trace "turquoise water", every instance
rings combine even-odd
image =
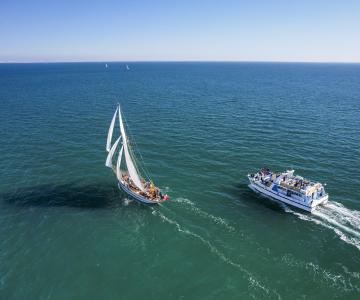
[[[0,299],[311,299],[360,299],[360,202],[358,190],[360,183],[360,65],[339,64],[211,63],[131,63],[128,73],[123,63],[110,63],[107,70],[102,63],[67,64],[0,64]],[[117,102],[121,103],[128,127],[143,158],[143,164],[156,184],[173,198],[159,207],[146,207],[128,199],[117,189],[115,176],[104,165],[106,155],[105,144],[108,127]],[[246,175],[265,165],[275,170],[295,169],[298,174],[327,184],[331,202],[312,215],[265,199],[253,193],[247,186]]]

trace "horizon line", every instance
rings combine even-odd
[[[360,61],[311,61],[291,60],[287,61],[277,60],[72,60],[64,60],[42,61],[10,61],[0,61],[0,64],[42,64],[73,63],[304,63],[327,64],[360,64]]]

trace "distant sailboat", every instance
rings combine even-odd
[[[108,68],[108,64],[105,64],[105,68]]]
[[[126,65],[126,70],[129,71],[130,69],[127,63]]]
[[[147,204],[157,204],[165,201],[169,199],[168,195],[163,195],[160,190],[160,189],[153,185],[152,181],[145,181],[141,176],[136,166],[134,156],[131,151],[129,141],[126,135],[121,113],[120,106],[118,106],[114,114],[109,128],[106,147],[108,154],[105,165],[113,170],[117,177],[119,188],[139,202]],[[111,145],[114,127],[117,115],[119,116],[120,135],[113,145]],[[113,165],[112,160],[117,148],[120,148],[116,165]],[[126,170],[121,168],[123,154],[124,154]]]

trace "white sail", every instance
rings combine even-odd
[[[124,146],[122,146],[120,151],[119,154],[117,162],[116,170],[116,174],[119,181],[120,180],[122,179],[121,172],[120,168],[121,162],[123,151]]]
[[[105,165],[110,168],[112,168],[113,167],[112,162],[112,158],[116,149],[121,138],[121,135],[116,141],[112,147],[111,148],[108,154]]]
[[[108,153],[109,152],[111,148],[111,143],[113,132],[115,122],[116,118],[116,115],[118,111],[118,108],[117,108],[112,119],[109,129],[108,133],[106,149]]]
[[[136,169],[129,152],[126,135],[123,124],[122,119],[120,107],[119,105],[119,117],[120,129],[123,140],[123,144],[125,156],[125,159],[130,178],[131,178],[133,182],[141,191],[145,191],[145,190]]]

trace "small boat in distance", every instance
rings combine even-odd
[[[282,173],[275,173],[266,168],[264,168],[254,174],[249,174],[248,178],[250,182],[249,186],[252,190],[265,196],[282,202],[302,209],[311,212],[315,210],[318,205],[325,204],[328,200],[328,195],[325,191],[323,185],[320,183],[307,180],[300,176],[294,176],[294,170],[287,171]]]
[[[127,63],[126,65],[126,70],[129,71],[130,69]]]
[[[108,64],[106,62],[105,67],[106,68],[108,68]]]
[[[147,204],[158,204],[170,199],[168,195],[164,194],[153,184],[151,180],[146,180],[140,176],[130,144],[126,134],[119,104],[112,119],[108,133],[106,146],[106,150],[108,153],[105,165],[113,170],[118,180],[118,185],[121,190],[139,202]],[[113,133],[117,115],[119,116],[120,135],[113,145],[111,145]],[[118,156],[116,165],[113,165],[113,157],[118,147],[119,149]],[[125,156],[124,166],[127,168],[123,170],[121,165],[123,161],[121,157]]]

